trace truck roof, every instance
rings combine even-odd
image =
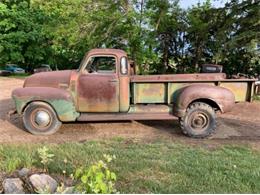
[[[108,54],[121,55],[119,56],[123,55],[127,55],[125,51],[119,49],[115,49],[101,48],[97,48],[95,49],[91,49],[88,53],[88,55],[97,55]]]

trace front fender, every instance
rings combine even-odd
[[[74,102],[69,92],[63,89],[60,89],[48,87],[28,87],[24,88],[20,88],[16,89],[12,92],[12,97],[15,103],[16,109],[18,114],[22,114],[22,113],[24,109],[30,102],[37,101],[42,101],[47,103],[52,106],[55,111],[57,114],[58,118],[62,121],[75,121],[79,114],[76,110],[76,108],[74,104]]]
[[[193,84],[195,85],[190,85],[186,87],[184,87],[180,89],[174,94],[173,107],[173,114],[176,116],[181,117],[185,115],[186,110],[191,103],[197,101],[201,101],[206,103],[210,102],[217,106],[221,111],[223,113],[227,112],[231,110],[235,103],[235,97],[233,93],[228,89],[221,87],[217,86],[213,86],[205,84]]]

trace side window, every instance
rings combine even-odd
[[[93,56],[89,61],[86,67],[86,70],[90,73],[116,73],[116,61],[115,57],[111,56]]]

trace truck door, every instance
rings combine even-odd
[[[77,92],[78,110],[81,112],[119,112],[119,80],[117,68],[116,63],[117,65],[117,58],[112,55],[98,56],[91,56],[88,60],[86,65],[84,69],[79,76],[77,86]]]

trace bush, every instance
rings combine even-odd
[[[116,180],[116,175],[114,172],[110,171],[107,165],[109,163],[114,159],[115,159],[115,156],[105,155],[104,154],[105,162],[101,160],[97,162],[93,165],[88,168],[81,168],[77,169],[75,174],[75,178],[80,180],[80,182],[76,187],[77,190],[83,193],[98,193],[107,194],[116,193],[115,185],[114,183]]]

